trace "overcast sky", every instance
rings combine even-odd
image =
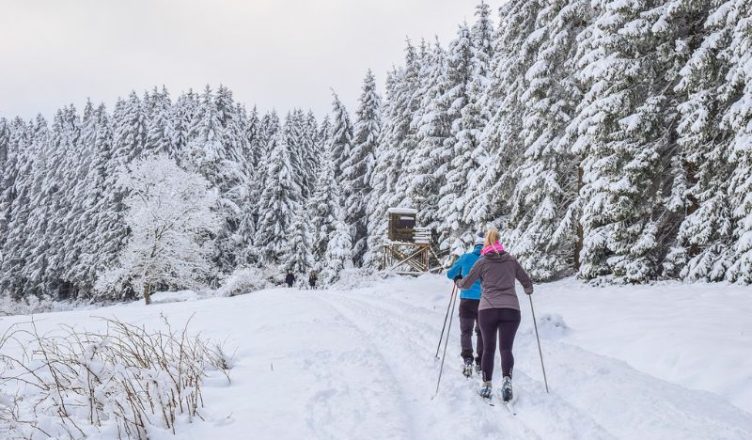
[[[312,108],[319,116],[330,109],[330,87],[334,88],[353,112],[365,70],[373,68],[381,90],[386,73],[393,64],[402,62],[406,36],[415,41],[437,35],[444,44],[455,34],[458,24],[465,20],[472,23],[475,5],[481,0],[69,0],[0,0],[0,116],[30,118],[39,112],[48,117],[59,107],[72,102],[80,107],[87,97],[97,102],[104,101],[111,110],[116,96],[125,96],[132,88],[140,92],[156,85],[166,85],[173,97],[190,88],[201,90],[207,83],[215,87],[221,83],[231,88],[237,100],[249,106],[257,104],[261,110],[276,108],[281,113],[292,107]],[[495,16],[501,0],[490,0]]]

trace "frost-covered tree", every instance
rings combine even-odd
[[[346,212],[345,219],[352,232],[354,264],[361,266],[366,249],[368,233],[366,211],[366,204],[371,192],[370,179],[374,164],[374,153],[377,147],[381,129],[380,106],[380,98],[377,92],[374,74],[369,70],[364,81],[355,120],[353,146],[350,154],[342,164],[342,187],[344,191]]]
[[[0,255],[2,256],[0,270],[0,291],[15,298],[23,296],[26,288],[33,287],[28,285],[28,280],[21,276],[25,268],[24,254],[28,252],[26,241],[30,234],[31,222],[31,207],[30,200],[33,196],[32,192],[33,161],[31,151],[31,136],[32,130],[21,118],[16,118],[10,124],[7,145],[7,159],[6,166],[7,172],[2,176],[3,191],[0,201],[0,206],[3,210],[3,221],[0,227],[2,233]],[[35,241],[45,238],[43,232],[41,237],[34,236]],[[40,277],[44,276],[44,269]]]
[[[243,148],[244,134],[235,112],[236,108],[232,103],[232,97],[228,90],[221,87],[216,94],[208,87],[201,96],[201,101],[192,124],[188,143],[181,153],[180,162],[185,169],[203,175],[218,191],[219,214],[223,220],[223,226],[217,238],[215,260],[221,272],[229,272],[236,266],[239,253],[237,232],[242,216],[240,207],[247,203],[248,192],[247,179],[244,168],[240,160]]]
[[[313,194],[308,200],[306,209],[311,225],[311,250],[316,266],[320,268],[325,263],[327,246],[335,227],[341,205],[342,195],[340,187],[335,177],[335,171],[336,165],[329,150],[326,150],[322,158]]]
[[[119,99],[115,107],[112,118],[113,128],[113,140],[116,156],[124,160],[118,165],[125,165],[140,157],[145,148],[148,130],[147,125],[147,119],[142,101],[133,90],[128,96],[127,100]]]
[[[164,153],[171,156],[175,156],[176,150],[174,143],[177,137],[173,123],[173,118],[172,114],[173,108],[167,89],[164,87],[160,90],[154,89],[149,97],[150,108],[148,110],[148,116],[146,126],[146,131],[145,150],[154,154]]]
[[[103,272],[97,282],[97,289],[103,292],[122,290],[131,287],[142,293],[146,304],[150,304],[150,296],[156,288],[179,288],[192,287],[206,281],[214,270],[211,261],[213,237],[219,230],[220,221],[216,213],[217,196],[207,180],[198,174],[184,171],[171,159],[162,154],[151,158],[136,160],[128,170],[123,171],[119,178],[118,184],[128,189],[129,194],[125,201],[127,212],[125,220],[131,231],[128,243],[119,256],[117,265]]]
[[[536,21],[538,13],[545,2],[534,0],[513,0],[502,5],[499,11],[500,22],[494,40],[494,58],[492,62],[487,94],[483,99],[481,105],[491,118],[483,131],[481,142],[472,155],[478,165],[468,183],[467,202],[464,208],[464,223],[470,225],[481,225],[491,222],[501,229],[503,236],[509,233],[506,224],[515,183],[514,172],[519,165],[524,150],[519,137],[522,127],[522,104],[521,96],[526,87],[525,74],[532,64],[535,54],[529,47],[529,43],[535,40]]]
[[[258,203],[259,217],[254,242],[265,263],[272,264],[282,263],[290,254],[290,248],[289,235],[295,216],[301,208],[301,191],[294,179],[290,150],[283,132],[279,130],[273,139],[264,181],[264,186]]]
[[[564,130],[575,113],[575,105],[583,98],[578,85],[573,79],[577,69],[575,65],[576,39],[588,24],[589,10],[587,1],[562,0],[550,2],[538,13],[536,26],[541,37],[534,62],[525,74],[527,87],[522,96],[523,123],[520,135],[524,150],[522,161],[515,173],[516,183],[512,197],[509,224],[511,230],[509,247],[535,279],[548,280],[572,271],[576,265],[577,223],[578,161],[569,148],[569,140],[563,138]]]
[[[734,172],[731,177],[730,188],[734,189],[730,195],[734,224],[733,235],[735,243],[731,263],[725,277],[730,281],[748,284],[752,283],[752,73],[750,69],[752,61],[752,4],[748,2],[734,1],[735,10],[731,23],[734,23],[732,38],[729,47],[724,54],[734,66],[726,77],[726,83],[721,90],[724,97],[739,97],[724,115],[723,125],[734,133],[731,159],[735,166]]]
[[[299,274],[308,272],[315,264],[312,252],[312,229],[310,219],[305,210],[301,209],[295,213],[295,216],[290,226],[290,231],[288,236],[289,240],[288,244],[289,248],[285,259],[282,264],[284,270]]]
[[[483,104],[483,97],[487,90],[492,49],[490,43],[492,28],[489,17],[488,4],[482,3],[476,11],[478,18],[469,37],[466,30],[461,29],[454,51],[454,60],[451,65],[454,72],[454,91],[447,95],[456,108],[449,113],[455,117],[452,123],[450,136],[445,142],[450,148],[447,168],[439,171],[445,176],[439,192],[438,214],[443,235],[442,247],[464,246],[473,240],[473,225],[466,222],[464,214],[465,207],[469,201],[467,197],[470,192],[470,182],[478,177],[473,175],[485,154],[481,152],[482,131],[490,118]]]
[[[406,156],[407,160],[403,173],[399,176],[398,185],[401,193],[404,187],[407,202],[403,204],[418,208],[421,224],[430,227],[435,227],[437,221],[438,197],[438,188],[447,169],[447,161],[450,155],[448,142],[451,132],[451,122],[450,108],[453,100],[449,93],[454,76],[448,72],[446,54],[437,41],[432,50],[425,55],[425,61],[420,71],[420,87],[416,94],[421,97],[420,110],[414,113],[412,125],[415,131],[416,146]],[[458,45],[453,43],[452,50],[457,50]]]
[[[336,161],[335,176],[338,181],[342,182],[342,173],[349,157],[351,156],[353,147],[353,130],[348,111],[342,103],[336,93],[333,92],[332,112],[331,127],[329,131],[328,144],[327,148],[332,152],[332,158]]]
[[[335,211],[335,219],[333,225],[333,231],[327,245],[326,251],[324,257],[324,263],[321,272],[321,279],[323,283],[329,284],[337,280],[341,271],[348,268],[352,267],[352,239],[350,233],[350,229],[344,221],[344,214],[340,208]]]
[[[371,177],[372,192],[368,202],[368,223],[369,237],[367,241],[368,250],[364,258],[365,264],[374,264],[380,260],[380,254],[386,235],[386,213],[389,207],[410,204],[405,198],[405,190],[398,185],[405,164],[415,147],[416,141],[415,130],[412,124],[414,112],[420,107],[419,93],[420,83],[420,60],[414,46],[408,42],[405,58],[405,66],[389,73],[386,82],[386,101],[382,108],[383,123],[381,140],[375,154],[375,165]]]
[[[581,221],[584,236],[579,275],[588,279],[611,274],[617,281],[640,282],[655,278],[659,273],[663,250],[659,231],[662,227],[662,202],[661,191],[665,154],[671,150],[670,126],[671,96],[665,92],[670,88],[662,76],[672,60],[654,49],[661,45],[663,37],[656,24],[662,11],[653,9],[649,3],[593,2],[595,10],[601,11],[587,38],[581,42],[580,79],[587,91],[570,126],[578,134],[572,150],[582,156]],[[642,87],[633,87],[637,81]]]

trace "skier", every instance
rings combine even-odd
[[[478,323],[478,309],[481,297],[481,283],[479,279],[469,288],[460,290],[460,301],[459,312],[461,336],[461,353],[464,363],[463,374],[469,378],[473,373],[473,362],[475,362],[475,370],[480,373],[483,350],[483,340]],[[475,263],[479,259],[484,243],[484,236],[481,231],[476,238],[473,250],[462,255],[447,272],[447,278],[454,279],[459,276],[467,276]],[[477,356],[473,358],[472,334],[474,329],[476,336],[476,350]]]
[[[479,306],[478,318],[484,345],[481,368],[483,382],[478,394],[485,398],[490,398],[492,393],[492,380],[494,365],[494,355],[497,333],[499,339],[503,381],[501,391],[502,399],[506,402],[513,400],[512,375],[514,361],[512,350],[515,335],[521,320],[520,307],[515,288],[515,279],[521,283],[526,294],[531,295],[533,291],[533,282],[515,258],[506,252],[500,241],[499,231],[491,227],[486,234],[481,256],[466,277],[458,275],[455,279],[459,288],[469,289],[477,279],[481,279],[482,295]]]
[[[317,276],[316,272],[312,270],[309,275],[309,285],[311,289],[315,289],[316,288]]]
[[[295,281],[295,277],[293,273],[290,271],[289,270],[286,276],[285,281],[289,288],[293,287],[294,281]]]

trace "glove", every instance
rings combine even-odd
[[[454,281],[455,283],[464,278],[463,277],[460,273],[459,275],[458,275],[454,277]]]
[[[528,295],[532,295],[533,293],[533,288],[531,287],[528,289],[524,289],[525,293]]]

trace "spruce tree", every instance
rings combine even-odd
[[[259,207],[259,218],[254,242],[258,249],[264,262],[268,264],[282,264],[289,256],[291,251],[288,235],[291,230],[291,226],[296,214],[301,208],[301,191],[294,180],[290,149],[283,132],[279,130],[271,142],[271,150],[265,176],[263,189],[258,203]]]
[[[342,164],[343,172],[342,177],[345,200],[345,220],[350,227],[352,232],[354,264],[361,266],[363,262],[363,256],[367,250],[367,241],[368,235],[366,211],[366,203],[371,194],[370,179],[374,164],[374,152],[377,147],[381,130],[380,107],[380,98],[376,90],[375,78],[373,73],[369,70],[364,81],[354,124],[354,132],[353,147],[351,153]]]
[[[353,130],[348,111],[342,103],[336,93],[333,92],[332,113],[331,127],[328,140],[328,148],[331,152],[333,158],[336,162],[335,176],[339,182],[342,182],[342,176],[345,164],[352,153],[353,145]]]

